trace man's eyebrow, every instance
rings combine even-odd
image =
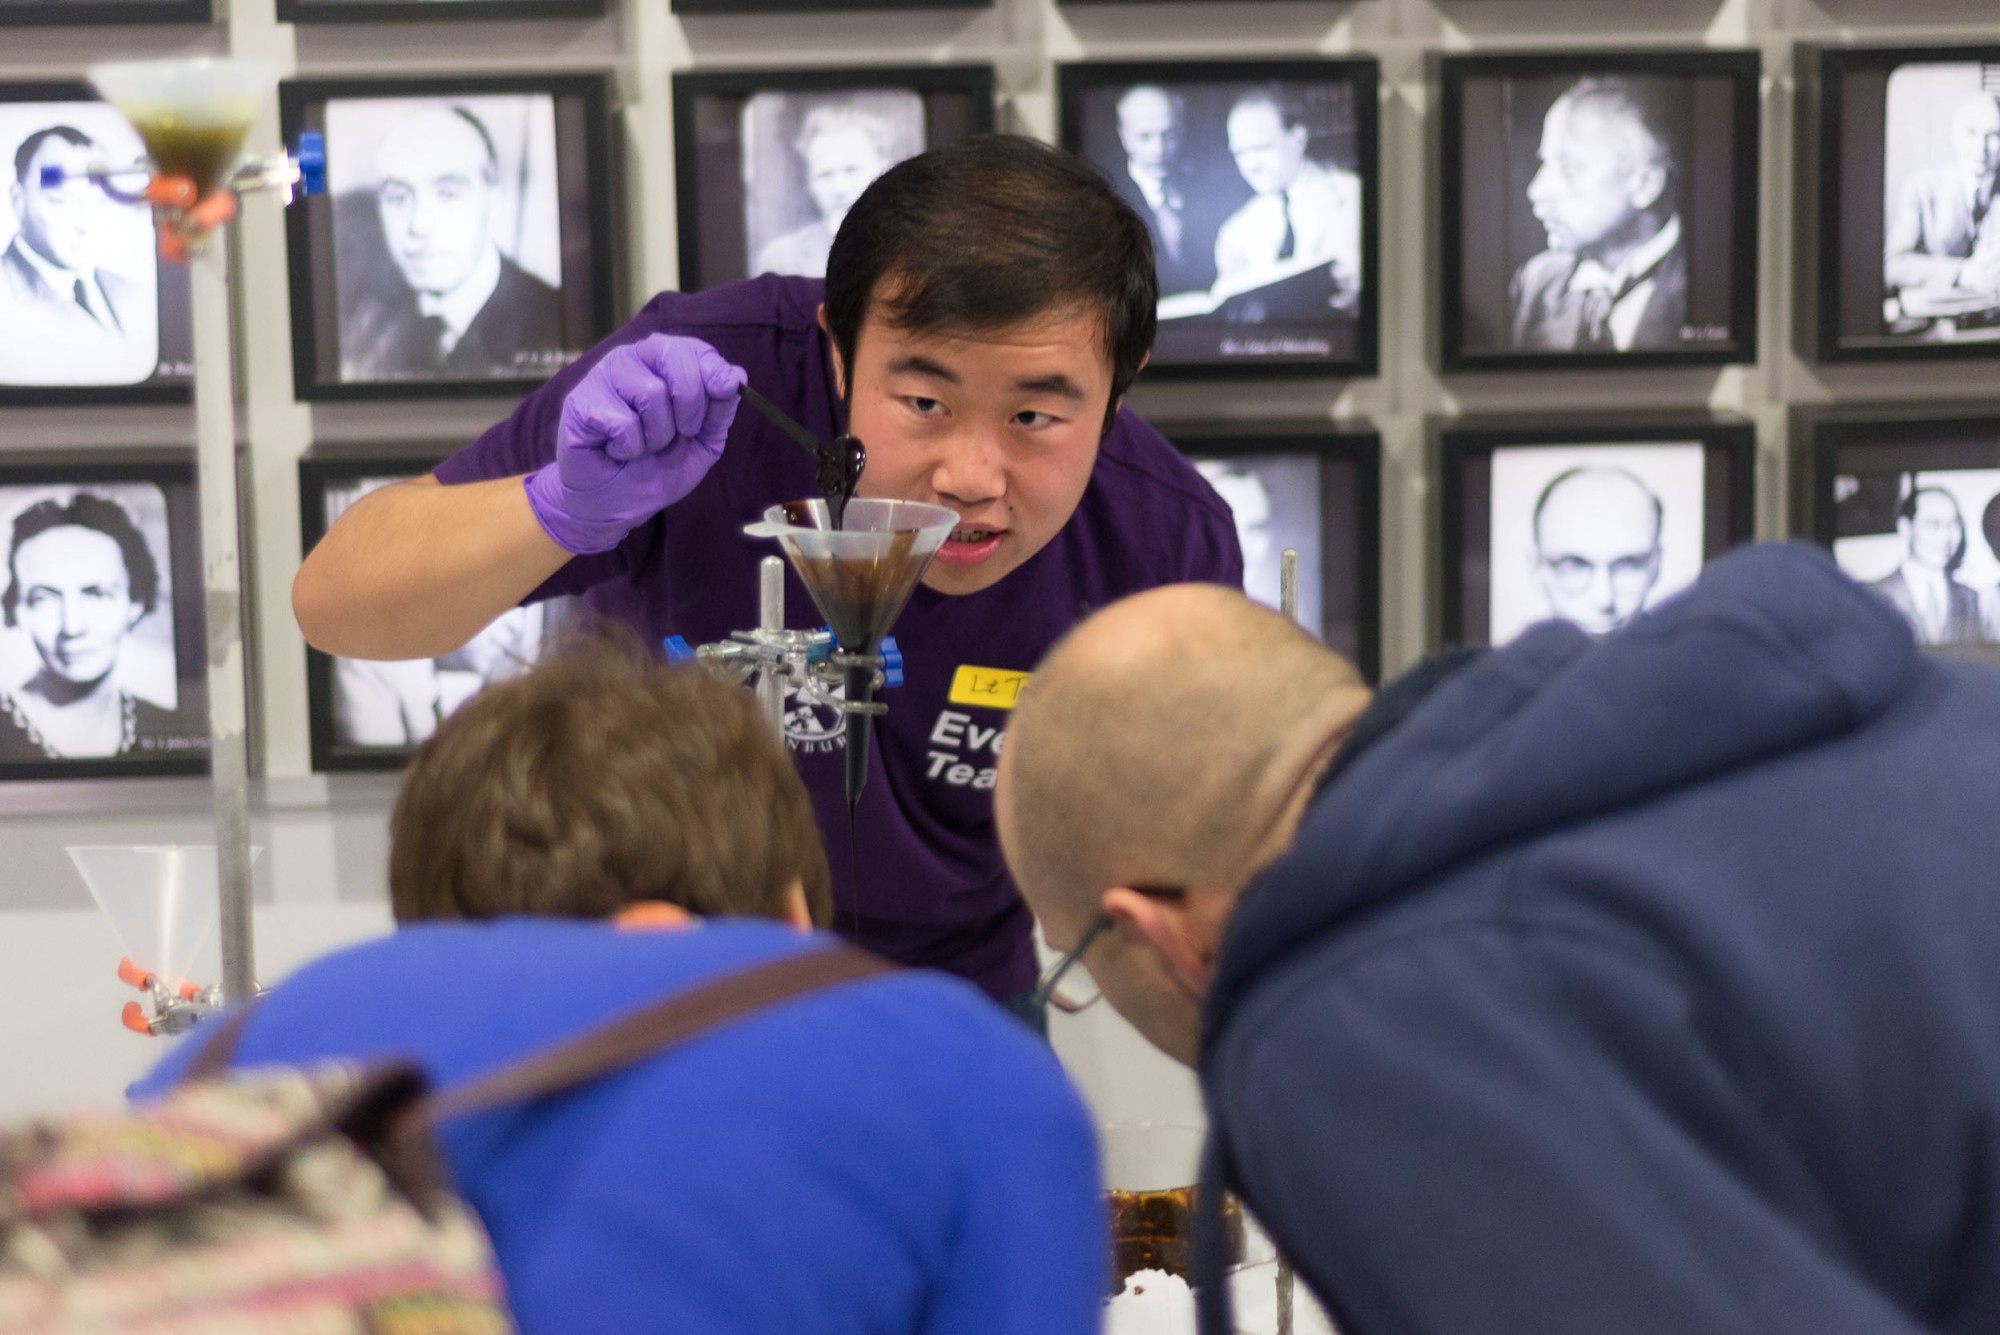
[[[1080,402],[1086,398],[1082,389],[1066,374],[1058,372],[1043,376],[1019,379],[1015,383],[1015,389],[1030,394],[1050,394]]]
[[[890,372],[916,374],[939,380],[955,386],[961,383],[960,377],[949,368],[920,354],[906,354],[891,361],[889,368]]]

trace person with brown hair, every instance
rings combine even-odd
[[[584,918],[613,917],[638,900],[663,901],[697,915],[747,915],[785,920],[801,927],[826,924],[830,916],[829,872],[808,796],[782,744],[745,691],[697,669],[674,667],[608,644],[592,651],[564,653],[523,675],[487,687],[444,721],[411,761],[393,813],[389,877],[392,906],[399,922],[528,914]]]
[[[1090,1120],[1045,1044],[966,983],[922,970],[888,970],[788,999],[598,1080],[529,1102],[445,1120],[438,1136],[455,1184],[489,1231],[517,1326],[525,1332],[790,1331],[838,1335],[1096,1335],[1108,1260]],[[230,1057],[235,1066],[413,1059],[439,1090],[453,1090],[674,996],[832,944],[807,924],[828,917],[828,873],[803,781],[746,693],[700,672],[604,648],[554,658],[469,700],[417,753],[393,817],[392,894],[401,930],[311,963],[260,999]],[[135,1091],[141,1098],[171,1086],[200,1043],[182,1045]]]

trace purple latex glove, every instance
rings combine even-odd
[[[561,412],[555,459],[525,479],[526,493],[535,518],[554,541],[573,554],[596,553],[613,548],[634,528],[690,492],[720,458],[747,374],[702,340],[657,334],[610,351],[568,393]]]

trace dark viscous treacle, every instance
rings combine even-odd
[[[1109,1190],[1114,1256],[1111,1293],[1122,1292],[1127,1278],[1142,1270],[1157,1270],[1192,1280],[1193,1221],[1200,1195],[1198,1186],[1147,1192]],[[1226,1252],[1232,1262],[1242,1259],[1245,1247],[1241,1206],[1234,1196],[1224,1195],[1223,1206]]]
[[[188,124],[171,117],[134,123],[146,147],[149,158],[157,174],[186,176],[196,184],[198,195],[205,196],[215,189],[240,157],[248,131],[248,125]]]

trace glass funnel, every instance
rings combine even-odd
[[[274,61],[199,58],[180,60],[122,62],[94,65],[87,72],[92,85],[130,121],[140,136],[156,173],[190,177],[203,197],[219,186],[240,158],[250,128],[274,91],[282,70]]]
[[[186,977],[200,952],[215,932],[219,918],[219,877],[215,845],[69,846],[65,848],[95,900],[113,922],[129,957],[144,969],[174,979]],[[260,849],[250,849],[253,863]]]
[[[851,653],[873,653],[895,621],[941,546],[959,520],[956,512],[946,507],[906,501],[856,498],[848,503],[841,528],[833,528],[830,507],[821,499],[791,501],[767,509],[763,521],[745,526],[749,536],[776,538],[841,647]]]

